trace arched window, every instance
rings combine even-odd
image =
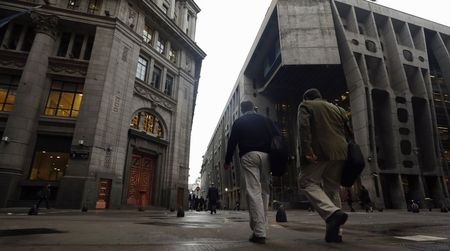
[[[155,136],[159,138],[163,138],[164,137],[164,133],[162,125],[157,116],[154,115],[148,112],[137,112],[132,118],[130,123],[130,127],[135,129],[144,131],[148,134]]]

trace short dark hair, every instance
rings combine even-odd
[[[319,90],[315,88],[311,88],[311,89],[306,90],[304,94],[303,95],[303,100],[313,100],[318,98],[322,98],[322,96]]]
[[[254,104],[250,101],[243,101],[243,103],[242,101],[240,105],[241,107],[241,112],[244,113],[249,111],[253,111],[254,109]]]

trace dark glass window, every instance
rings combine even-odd
[[[403,123],[409,122],[408,121],[408,112],[407,110],[402,108],[398,108],[397,110],[398,120]]]
[[[23,28],[23,26],[19,24],[14,24],[11,31],[9,38],[6,45],[7,47],[7,49],[10,49],[15,50],[16,49],[19,42],[20,38]]]
[[[40,151],[35,153],[35,155],[32,168],[30,176],[30,180],[38,180],[55,181],[59,180],[63,177],[68,161],[69,157],[69,153]]]
[[[91,56],[93,44],[94,42],[94,36],[89,36],[87,42],[85,51],[83,59],[85,60],[89,60]]]
[[[169,75],[167,75],[166,78],[164,93],[168,95],[168,96],[172,96],[172,93],[174,80],[173,76]]]
[[[160,88],[161,76],[161,68],[157,67],[156,65],[153,70],[152,80],[151,83],[154,87],[158,89]]]
[[[136,78],[141,79],[139,80],[145,81],[146,74],[148,62],[147,60],[141,57],[139,57],[138,60],[138,62],[136,74]]]
[[[22,46],[21,50],[24,51],[30,51],[31,48],[34,40],[35,34],[34,29],[30,27],[28,27],[26,32],[25,35]]]
[[[64,57],[65,57],[67,52],[71,36],[71,34],[67,32],[64,32],[61,37],[61,38],[57,54],[57,56]]]
[[[60,81],[54,80],[52,84],[49,96],[47,102],[44,115],[54,116],[69,117],[77,117],[79,112],[80,107],[83,95],[83,84],[67,82]]]
[[[83,44],[84,39],[84,35],[78,34],[76,34],[74,38],[73,45],[71,51],[70,58],[76,58],[76,59],[80,58],[81,49]]]

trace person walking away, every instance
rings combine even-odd
[[[241,104],[241,112],[243,115],[236,120],[233,124],[228,142],[224,166],[225,170],[231,169],[231,162],[234,151],[237,145],[239,146],[239,153],[241,168],[245,182],[246,196],[250,219],[250,226],[252,233],[248,241],[260,244],[265,244],[267,233],[267,212],[269,200],[270,188],[270,177],[268,153],[270,148],[271,135],[280,135],[279,131],[275,126],[272,120],[256,113],[254,104],[250,101],[243,101]]]
[[[313,88],[306,91],[303,96],[303,100],[298,109],[298,124],[301,159],[301,171],[298,178],[299,187],[305,194],[315,209],[326,223],[326,227],[325,242],[342,242],[342,238],[339,234],[340,227],[346,222],[348,215],[341,210],[340,183],[343,165],[347,157],[347,144],[345,132],[348,120],[345,110],[322,99],[322,96],[319,90]]]
[[[210,211],[211,214],[216,214],[217,202],[219,198],[219,195],[218,190],[214,185],[214,183],[211,183],[210,187],[209,187],[207,196],[208,202],[208,207]]]
[[[49,209],[49,198],[51,193],[50,186],[52,185],[48,184],[44,186],[39,193],[39,198],[40,196],[38,203],[36,205],[36,209],[40,209],[39,208],[42,201],[45,201],[46,204],[46,208]]]
[[[360,199],[361,204],[364,210],[365,208],[366,212],[373,212],[372,203],[369,194],[368,190],[363,186],[361,186]]]
[[[353,202],[352,193],[350,189],[347,189],[346,192],[347,199],[347,203],[351,212],[355,212],[355,210],[352,205]]]

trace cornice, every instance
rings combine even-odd
[[[76,60],[64,58],[56,57],[49,57],[49,62],[48,73],[51,74],[68,76],[82,78],[86,77],[89,61]]]
[[[162,95],[157,94],[157,92],[151,89],[138,81],[135,81],[134,89],[134,93],[142,98],[147,100],[150,101],[152,110],[153,109],[157,109],[159,107],[163,108],[172,112],[175,112],[176,102],[172,100],[167,97],[163,97]]]

